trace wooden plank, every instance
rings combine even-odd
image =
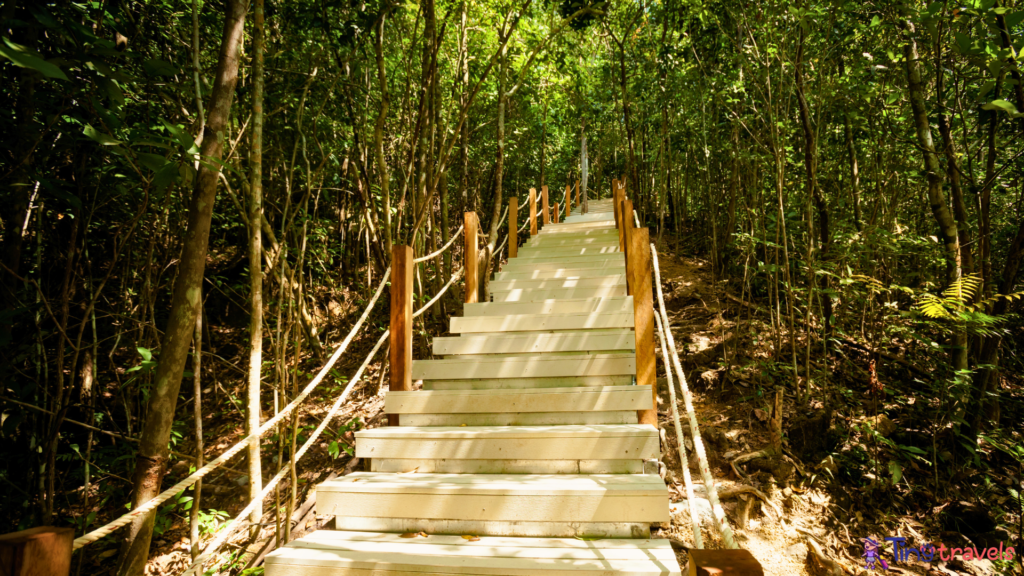
[[[546,228],[550,220],[549,208],[548,185],[542,185],[542,223]]]
[[[412,426],[478,426],[551,425],[614,424],[634,424],[638,422],[635,410],[622,410],[618,411],[582,412],[511,412],[504,413],[414,414],[402,414],[402,424]]]
[[[644,462],[636,459],[568,460],[549,460],[513,459],[490,460],[468,459],[399,459],[378,457],[370,460],[370,472],[416,473],[511,474],[640,474],[644,472]]]
[[[509,272],[500,272],[494,275],[493,280],[498,281],[523,280],[535,280],[569,278],[590,278],[624,273],[621,267],[609,268],[572,269],[562,268],[550,270],[540,270]]]
[[[581,376],[537,378],[509,378],[458,380],[423,380],[423,390],[458,390],[547,388],[598,386],[620,386],[631,385],[635,375],[605,375],[601,376]],[[634,413],[632,421],[636,420]]]
[[[586,237],[569,239],[557,239],[545,238],[542,234],[538,238],[524,244],[523,249],[550,249],[587,247],[602,248],[617,248],[617,244],[614,240],[610,241],[603,239]]]
[[[42,526],[0,536],[0,573],[4,576],[68,576],[70,572],[74,534],[74,529],[66,527]]]
[[[504,334],[451,337],[436,337],[433,343],[433,354],[438,355],[509,354],[556,352],[590,352],[631,351],[635,349],[634,333],[629,330],[616,330],[594,333],[586,332],[572,332],[508,335]],[[632,313],[628,322],[632,323]]]
[[[517,221],[518,207],[518,198],[513,195],[509,201],[509,258],[516,258],[518,251],[518,225]]]
[[[631,232],[631,256],[633,260],[634,315],[635,319],[637,384],[650,386],[655,409],[657,405],[656,366],[656,356],[654,338],[653,298],[652,285],[652,270],[648,228],[637,228]],[[658,422],[656,409],[638,413],[641,422],[657,427]]]
[[[483,521],[586,522],[669,522],[666,485],[657,475],[490,475],[448,474],[396,474],[359,472],[321,484],[317,488],[317,514],[351,517],[449,519]]]
[[[392,245],[392,272],[390,292],[390,310],[389,391],[407,391],[412,389],[413,324],[412,309],[414,260],[412,246]],[[399,426],[398,415],[388,415],[389,426]]]
[[[464,212],[464,241],[465,245],[464,258],[464,303],[473,303],[479,301],[479,292],[478,257],[477,253],[478,247],[478,221],[475,212]]]
[[[597,238],[604,238],[609,242],[614,242],[618,232],[615,228],[606,226],[586,228],[575,230],[565,228],[570,224],[563,221],[558,228],[553,228],[540,234],[535,238],[563,238],[567,239],[596,237]],[[576,217],[570,215],[570,219]]]
[[[537,200],[535,188],[529,188],[530,218],[530,231],[531,237],[538,235],[537,212]]]
[[[360,458],[516,460],[627,459],[652,459],[660,457],[660,440],[656,429],[647,425],[630,425],[574,426],[444,427],[391,427],[356,432],[356,456]]]
[[[482,536],[539,537],[554,537],[621,538],[650,538],[650,523],[602,522],[573,523],[569,522],[542,522],[520,521],[514,522],[411,518],[380,518],[334,517],[334,529],[399,533],[421,532],[438,535],[442,534],[451,535],[474,534]],[[383,573],[375,572],[367,576],[394,576],[391,572]],[[303,571],[299,576],[315,576]],[[422,572],[415,576],[424,576]],[[526,572],[531,576],[536,573]],[[498,574],[509,574],[503,571]]]
[[[460,334],[502,332],[529,332],[563,330],[579,330],[621,328],[628,328],[634,326],[633,311],[615,314],[603,313],[593,314],[589,313],[577,314],[545,314],[539,315],[529,314],[500,316],[452,317],[450,332]]]
[[[423,360],[413,360],[413,378],[418,379],[446,379],[450,380],[484,378],[500,378],[545,377],[635,374],[635,361],[632,354],[595,354],[568,358],[539,355],[522,355],[513,357]]]
[[[634,309],[630,296],[618,298],[588,298],[565,300],[554,300],[546,302],[484,303],[476,303],[465,306],[465,316],[482,316],[524,314],[538,314],[553,313],[557,311],[566,313],[605,312],[612,313],[621,312]]]
[[[385,412],[401,414],[452,414],[542,412],[568,412],[638,410],[653,408],[649,390],[638,386],[611,386],[605,387],[548,388],[501,390],[445,390],[398,392],[389,393],[385,399]]]
[[[626,296],[626,285],[617,285],[616,286],[586,287],[563,289],[537,290],[523,290],[519,289],[510,291],[492,292],[492,298],[494,302],[518,302],[529,301],[534,302],[555,299],[572,299],[581,298]]]
[[[622,201],[622,210],[624,215],[629,215],[623,217],[623,236],[625,243],[624,247],[626,267],[627,287],[627,293],[632,295],[632,284],[633,272],[632,263],[630,259],[631,235],[634,229],[634,221],[632,217],[632,203],[627,199]]]
[[[556,270],[562,269],[572,270],[614,269],[625,272],[624,254],[619,258],[598,258],[587,256],[570,259],[555,259],[545,262],[534,259],[528,262],[520,263],[516,260],[510,261],[504,265],[501,272],[516,273]]]
[[[570,246],[561,248],[546,248],[524,247],[519,253],[517,260],[521,260],[541,258],[543,259],[560,258],[571,258],[580,256],[610,254],[616,254],[620,253],[617,247],[611,246],[599,246],[591,247],[587,246],[575,247]]]
[[[559,278],[528,280],[513,280],[493,281],[490,288],[495,291],[506,291],[518,289],[535,289],[539,290],[584,287],[613,286],[627,283],[627,278],[625,274],[610,274],[594,277],[581,277]]]
[[[572,539],[493,537],[480,537],[471,542],[458,535],[445,536],[434,533],[428,538],[403,539],[401,529],[391,533],[321,530],[278,549],[266,558],[267,576],[329,576],[354,575],[364,576],[451,575],[524,576],[528,575],[549,576],[571,573],[575,576],[606,576],[611,573],[644,576],[666,575],[679,576],[680,572],[669,540],[633,539],[575,540],[585,545],[579,547],[569,543]]]
[[[705,549],[689,549],[689,556],[690,574],[700,576],[716,574],[727,574],[731,576],[764,576],[764,570],[758,561],[748,550],[738,549],[709,550]]]

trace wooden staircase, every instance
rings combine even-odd
[[[370,460],[369,470],[327,481],[317,488],[317,514],[335,516],[335,530],[321,530],[270,553],[265,562],[267,576],[540,575],[660,575],[681,574],[668,540],[650,539],[650,524],[669,522],[668,491],[657,473],[659,437],[656,427],[639,423],[638,412],[654,409],[651,388],[635,385],[637,369],[633,298],[627,295],[625,264],[610,200],[591,202],[588,214],[573,213],[560,224],[549,224],[522,247],[490,284],[493,302],[465,304],[465,317],[452,318],[450,332],[460,336],[435,338],[432,351],[443,359],[413,361],[411,378],[422,381],[422,390],[388,392],[384,411],[397,416],[399,425],[357,432],[356,456]]]

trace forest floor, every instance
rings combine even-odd
[[[1018,560],[997,563],[960,554],[944,562],[936,555],[930,563],[911,560],[894,565],[892,549],[883,539],[890,536],[905,536],[912,547],[928,542],[950,546],[999,546],[998,541],[1021,548],[1019,536],[1000,528],[981,535],[965,526],[959,530],[949,530],[947,513],[960,506],[957,519],[995,524],[988,511],[961,501],[973,484],[968,481],[946,493],[946,501],[906,506],[894,486],[864,470],[863,475],[871,483],[849,482],[850,472],[838,470],[850,463],[840,458],[858,443],[867,444],[865,436],[847,432],[830,450],[826,438],[837,439],[836,428],[854,429],[870,417],[865,396],[833,412],[812,400],[806,407],[797,402],[790,376],[787,384],[768,368],[772,361],[771,326],[751,313],[752,306],[735,297],[740,291],[727,281],[713,278],[709,262],[680,255],[679,245],[670,248],[668,240],[659,251],[661,277],[672,328],[693,396],[695,409],[719,492],[727,494],[722,503],[740,546],[749,550],[761,563],[767,575],[866,574],[862,538],[869,537],[881,543],[880,553],[892,573],[962,575],[1024,574]],[[663,454],[672,500],[672,525],[661,534],[678,542],[677,550],[681,565],[687,560],[681,549],[692,541],[692,528],[666,386],[659,361],[660,416],[663,433]],[[782,424],[785,461],[756,458],[734,467],[730,464],[738,457],[770,447],[772,400],[766,390],[773,380],[783,385]],[[704,544],[708,549],[722,546],[707,500],[697,497]],[[693,483],[702,485],[681,395],[676,393]],[[835,366],[831,378],[859,391],[867,388],[865,375]],[[897,440],[896,424],[883,415],[872,421],[881,433]],[[919,498],[932,496],[927,490],[915,487],[904,490]],[[747,487],[760,490],[760,496],[744,491]],[[926,484],[919,473],[914,483]]]
[[[907,535],[913,541],[942,542],[950,546],[971,545],[968,537],[944,530],[929,519],[940,508],[891,506],[903,502],[890,495],[877,502],[870,498],[887,492],[848,486],[830,455],[843,448],[824,449],[820,441],[837,426],[853,426],[861,416],[834,417],[819,403],[801,407],[789,391],[783,397],[782,417],[787,460],[753,459],[733,469],[730,464],[735,458],[771,446],[771,402],[765,392],[779,376],[766,367],[782,359],[772,359],[771,327],[744,305],[725,281],[714,282],[708,262],[682,255],[687,249],[667,239],[659,253],[662,281],[672,328],[693,396],[701,431],[725,509],[740,546],[751,551],[770,576],[789,576],[832,573],[823,562],[847,574],[865,574],[862,536],[880,541],[891,534]],[[321,527],[326,519],[316,519],[310,497],[319,482],[363,467],[351,454],[356,428],[383,426],[383,350],[371,365],[341,413],[318,443],[299,464],[297,508],[293,515],[292,539]],[[655,537],[673,539],[681,565],[686,563],[685,549],[693,543],[689,507],[683,482],[663,371],[659,360],[660,416],[663,433],[663,455],[672,503],[672,525],[655,531]],[[204,484],[201,508],[204,512],[204,540],[227,519],[235,516],[247,503],[245,465],[241,459],[211,475]],[[179,574],[189,563],[189,513],[181,506],[167,511],[167,527],[153,538],[153,556],[147,570],[149,576]],[[352,375],[376,341],[377,330],[365,330],[335,367],[337,377],[319,391],[299,417],[299,443],[319,422],[347,380],[340,375]],[[959,558],[944,562],[902,562],[889,570],[897,574],[1021,574],[1019,566]],[[267,505],[259,537],[248,541],[241,531],[228,549],[235,558],[233,575],[258,564],[273,545],[277,522],[272,507]],[[208,436],[219,440],[206,447],[211,458],[242,438],[238,415],[222,394],[220,408],[211,406],[204,427]],[[90,549],[77,574],[112,574],[117,545],[110,539]],[[359,296],[346,293],[330,306],[334,335],[343,335],[360,312]],[[721,539],[711,519],[710,503],[698,497],[695,502],[699,511],[705,548],[721,547]],[[679,408],[694,483],[701,483],[681,396]],[[239,376],[224,374],[225,391],[241,399],[244,383]],[[189,474],[190,462],[180,461],[171,466],[166,485]],[[386,324],[386,317],[373,314],[369,326]],[[305,368],[315,372],[321,361],[311,358]],[[277,469],[277,461],[264,463],[265,470]],[[281,487],[282,508],[290,487]],[[893,557],[888,545],[883,557]],[[416,350],[419,358],[428,350]]]

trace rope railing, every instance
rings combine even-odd
[[[655,319],[657,324],[664,363],[666,368],[667,382],[671,402],[673,419],[676,435],[679,455],[689,507],[695,549],[703,548],[702,536],[700,529],[700,518],[697,512],[689,466],[689,462],[686,451],[677,406],[673,373],[670,367],[669,354],[665,336],[665,332],[660,314],[655,314]]]
[[[374,307],[390,277],[390,265],[383,275],[382,279],[373,297],[362,315],[324,366],[308,385],[284,408],[259,428],[198,470],[162,493],[144,503],[137,508],[106,524],[74,540],[73,549],[76,550],[101,539],[133,521],[138,517],[153,511],[165,502],[176,496],[225,463],[244,449],[248,447],[252,440],[259,438],[266,432],[272,429],[303,402],[321,382],[348,347]]]
[[[464,229],[464,225],[460,225],[459,229],[452,236],[448,243],[436,251],[427,255],[414,259],[414,263],[418,263],[435,258],[443,253],[453,245],[456,239],[460,236]]]
[[[709,466],[690,392],[677,353],[675,343],[665,305],[661,283],[659,262],[656,247],[651,243],[651,252],[655,284],[658,297],[660,321],[658,323],[662,336],[667,339],[667,349],[671,353],[672,363],[678,377],[690,426],[691,434],[701,474],[718,528],[726,548],[733,549],[738,548],[732,531],[718,497],[717,487]],[[678,419],[678,409],[674,400],[674,389],[672,407],[674,416]],[[692,490],[688,483],[688,494],[692,503]],[[695,539],[699,531],[695,528]],[[665,371],[669,371],[668,365]]]
[[[217,535],[181,576],[193,576],[213,557],[232,535],[249,523],[245,519],[249,517],[258,504],[268,497],[273,490],[290,471],[290,466],[285,466],[265,486],[258,497],[254,499],[233,519],[229,523],[219,530]],[[338,411],[359,380],[377,352],[390,335],[390,329],[384,332],[341,394],[336,400],[320,424],[295,454],[295,461],[298,462],[316,441]],[[462,275],[464,267],[460,267],[441,290],[429,301],[413,314],[413,318],[418,317],[437,302],[458,278]]]

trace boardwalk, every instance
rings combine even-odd
[[[412,378],[423,381],[422,390],[389,392],[385,412],[398,415],[400,425],[357,432],[356,455],[370,461],[370,469],[323,483],[317,488],[317,514],[335,516],[335,530],[320,530],[267,556],[267,576],[403,575],[614,574],[648,575],[681,573],[668,540],[650,540],[650,524],[670,521],[668,493],[654,462],[660,457],[658,430],[638,422],[638,411],[653,409],[650,387],[634,385],[636,370],[633,302],[626,289],[626,272],[610,201],[591,201],[589,214],[574,213],[561,224],[547,224],[490,283],[493,302],[466,304],[464,316],[451,319],[451,337],[435,338],[432,352],[443,359],[414,361]]]

